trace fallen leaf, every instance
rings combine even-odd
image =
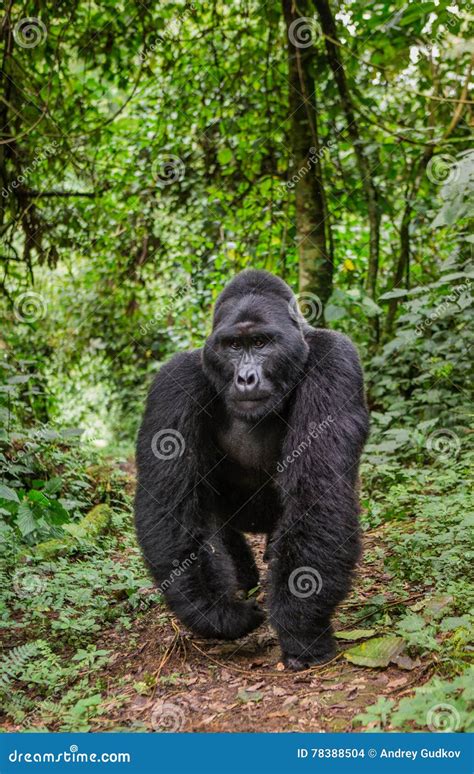
[[[265,685],[265,681],[262,680],[250,686],[247,686],[246,689],[249,692],[254,692],[256,691]]]
[[[334,683],[330,685],[325,685],[324,688],[325,691],[336,691],[345,688],[345,683],[343,682],[337,682],[339,683]]]
[[[408,678],[404,676],[404,677],[394,679],[389,681],[387,685],[387,689],[392,690],[398,688],[404,685],[406,685]]]
[[[208,654],[217,655],[224,655],[230,653],[234,653],[236,649],[234,643],[225,643],[209,648],[207,651]]]
[[[376,629],[353,629],[355,630],[343,631],[336,631],[333,635],[338,639],[355,641],[356,640],[373,637],[372,636],[376,633]]]
[[[444,595],[437,595],[431,598],[426,602],[425,607],[425,612],[431,615],[435,616],[447,607],[449,607],[453,601],[453,596],[446,594]]]
[[[392,662],[402,669],[410,671],[422,665],[419,659],[412,660],[409,656],[399,654],[392,658]]]
[[[402,651],[405,645],[403,638],[394,636],[388,636],[371,639],[346,651],[344,655],[347,660],[355,664],[370,667],[387,667],[390,662]]]

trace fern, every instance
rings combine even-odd
[[[37,640],[14,648],[0,660],[0,693],[5,694],[12,681],[19,678],[27,662],[42,652],[47,644],[42,640]]]
[[[2,702],[2,709],[5,714],[13,719],[17,723],[21,723],[25,720],[26,715],[37,707],[37,703],[19,691],[12,690],[9,694],[9,698],[5,698]]]

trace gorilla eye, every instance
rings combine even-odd
[[[242,345],[240,341],[237,339],[235,339],[230,342],[230,347],[235,350],[241,349]]]
[[[257,338],[253,339],[253,346],[256,348],[263,348],[267,342],[263,338],[259,337],[255,337]]]

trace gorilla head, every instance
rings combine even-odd
[[[218,298],[215,309],[212,332],[205,345],[203,353],[203,368],[208,378],[222,398],[229,413],[236,418],[251,421],[259,420],[278,407],[282,407],[301,377],[309,350],[303,334],[305,322],[298,313],[295,296],[287,285],[281,279],[262,271],[245,271],[238,275],[225,289]]]

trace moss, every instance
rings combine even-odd
[[[107,504],[99,504],[90,510],[78,523],[65,525],[64,529],[77,539],[81,539],[92,540],[107,530],[110,523],[112,515],[112,510]]]
[[[93,508],[88,513],[80,522],[78,526],[84,530],[86,537],[95,537],[106,531],[110,524],[112,516],[112,509],[106,504],[99,504]]]
[[[111,490],[112,485],[111,482],[115,475],[115,471],[112,465],[108,461],[100,464],[89,466],[86,470],[87,475],[91,479],[93,486],[97,493],[104,495],[107,495]]]
[[[92,541],[107,530],[111,522],[112,512],[111,508],[105,504],[100,504],[92,508],[78,523],[63,525],[64,530],[70,534],[62,538],[48,540],[38,544],[34,547],[24,556],[31,555],[42,561],[47,561],[66,554],[80,547],[80,540],[85,540]]]
[[[73,536],[56,539],[51,539],[38,544],[30,550],[35,557],[43,561],[47,561],[67,554],[77,546],[77,541]]]

